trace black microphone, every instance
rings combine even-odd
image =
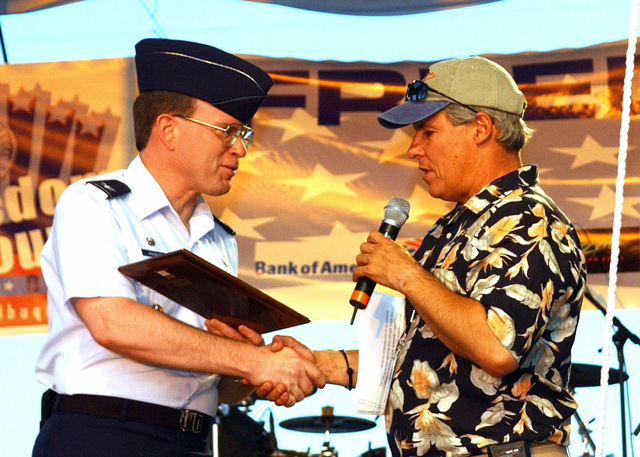
[[[405,223],[409,216],[410,203],[402,197],[394,196],[389,201],[385,207],[382,222],[378,231],[391,240],[395,240],[401,227]],[[374,289],[377,283],[366,277],[361,277],[357,282],[349,302],[354,308],[350,324],[352,325],[358,309],[365,309],[369,302]]]

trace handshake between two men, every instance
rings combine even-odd
[[[355,386],[357,381],[359,354],[358,350],[343,351],[329,350],[313,351],[292,337],[277,335],[261,355],[268,354],[266,359],[260,361],[258,372],[251,372],[249,377],[243,376],[245,384],[255,386],[257,395],[279,405],[290,407],[326,384],[341,385],[350,388]],[[406,249],[378,231],[371,231],[365,243],[360,246],[361,251],[356,257],[357,268],[353,272],[354,282],[365,276],[377,283],[399,291],[401,282],[425,273],[422,268]],[[209,332],[232,340],[249,344],[253,346],[264,346],[265,342],[260,334],[241,324],[237,330],[215,318],[205,322]]]
[[[241,380],[246,385],[254,385],[258,396],[273,402],[277,405],[290,407],[315,392],[317,388],[322,388],[328,383],[347,386],[355,384],[356,370],[350,380],[347,374],[348,367],[357,367],[358,351],[347,351],[344,356],[340,352],[331,350],[313,351],[292,337],[277,335],[267,347],[270,353],[267,360],[262,361],[260,373],[252,373],[251,377]],[[206,327],[211,333],[255,346],[264,346],[265,342],[261,335],[248,327],[241,325],[236,329],[216,319],[206,320]]]

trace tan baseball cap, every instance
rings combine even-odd
[[[428,73],[422,81],[415,81],[409,85],[403,103],[388,110],[378,116],[379,123],[386,128],[398,128],[421,121],[435,114],[451,103],[489,108],[511,113],[523,117],[526,106],[525,97],[509,73],[497,63],[480,56],[444,60],[431,65]]]

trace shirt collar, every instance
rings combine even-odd
[[[144,165],[138,155],[130,164],[127,170],[127,181],[131,189],[135,202],[135,211],[138,218],[142,220],[159,211],[165,209],[170,210],[170,203],[164,191]],[[193,237],[197,239],[209,232],[213,230],[215,225],[213,216],[209,207],[202,195],[200,195],[190,219],[190,227]]]
[[[489,206],[494,204],[504,198],[516,189],[520,188],[533,186],[538,183],[538,169],[536,165],[528,165],[502,176],[484,187],[476,194],[469,199],[463,206],[476,214],[480,213]]]
[[[135,211],[139,219],[142,220],[157,211],[170,206],[170,204],[164,192],[161,187],[144,165],[139,156],[136,156],[127,169],[127,181],[135,201]]]

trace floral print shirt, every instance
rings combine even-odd
[[[495,378],[473,363],[455,354],[437,339],[407,301],[407,343],[400,349],[385,414],[390,448],[393,456],[463,456],[477,454],[487,445],[515,440],[546,441],[568,446],[570,419],[577,406],[568,389],[571,352],[586,282],[586,267],[578,236],[568,219],[538,185],[537,167],[532,165],[507,174],[488,185],[463,205],[459,205],[436,222],[424,239],[414,257],[449,289],[461,295],[477,300],[485,307],[488,324],[502,343],[520,363],[518,369],[502,378]]]

